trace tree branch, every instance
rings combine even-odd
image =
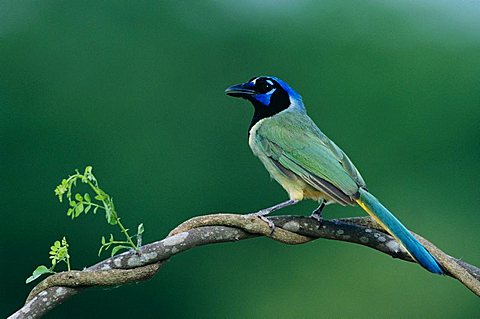
[[[141,247],[141,254],[130,251],[107,259],[82,271],[72,271],[57,273],[45,279],[32,289],[24,306],[8,318],[39,318],[68,298],[88,287],[97,286],[116,286],[149,279],[159,270],[165,261],[175,254],[202,245],[243,240],[259,236],[266,236],[285,244],[302,244],[318,238],[344,241],[364,245],[396,258],[411,262],[415,262],[407,252],[389,235],[383,231],[381,227],[368,217],[348,218],[319,222],[311,218],[296,216],[278,216],[269,218],[276,226],[273,234],[266,223],[255,216],[231,214],[216,214],[196,217],[186,221],[177,227],[164,239]],[[456,279],[478,296],[480,296],[480,269],[448,255],[420,236],[413,234],[439,262],[449,276]]]

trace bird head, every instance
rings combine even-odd
[[[301,96],[285,82],[275,77],[267,76],[260,76],[258,77],[254,77],[247,82],[231,86],[226,89],[225,93],[230,96],[243,98],[248,100],[253,104],[255,111],[250,127],[260,120],[274,115],[287,109],[302,111],[305,111]]]

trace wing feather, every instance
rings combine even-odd
[[[303,113],[284,111],[269,119],[268,123],[261,125],[256,132],[255,140],[265,154],[273,160],[277,166],[281,166],[283,171],[289,171],[301,177],[306,183],[319,190],[324,192],[342,205],[352,204],[357,195],[359,187],[365,187],[365,182],[356,168],[344,152],[323,134],[309,117]]]

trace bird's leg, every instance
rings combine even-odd
[[[249,214],[251,215],[260,216],[265,216],[269,214],[274,211],[281,209],[285,207],[293,205],[299,202],[300,201],[296,200],[291,199],[273,206],[268,208],[266,208],[254,213]]]
[[[318,208],[315,209],[310,216],[310,217],[315,219],[320,222],[322,222],[323,218],[322,216],[322,212],[325,206],[326,206],[325,201],[326,200],[322,200],[321,203]]]
[[[267,223],[271,229],[272,229],[271,234],[274,232],[275,226],[272,221],[265,217],[266,216],[272,212],[280,209],[285,207],[293,205],[299,202],[299,200],[297,200],[291,199],[273,206],[268,208],[263,209],[257,212],[248,214],[249,215],[256,216],[258,217]]]

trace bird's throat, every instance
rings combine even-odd
[[[270,105],[265,105],[259,101],[253,98],[249,100],[254,105],[254,113],[249,127],[249,131],[259,121],[266,118],[271,117],[287,109],[291,105],[288,95],[280,93],[275,92],[272,96],[270,100]]]

